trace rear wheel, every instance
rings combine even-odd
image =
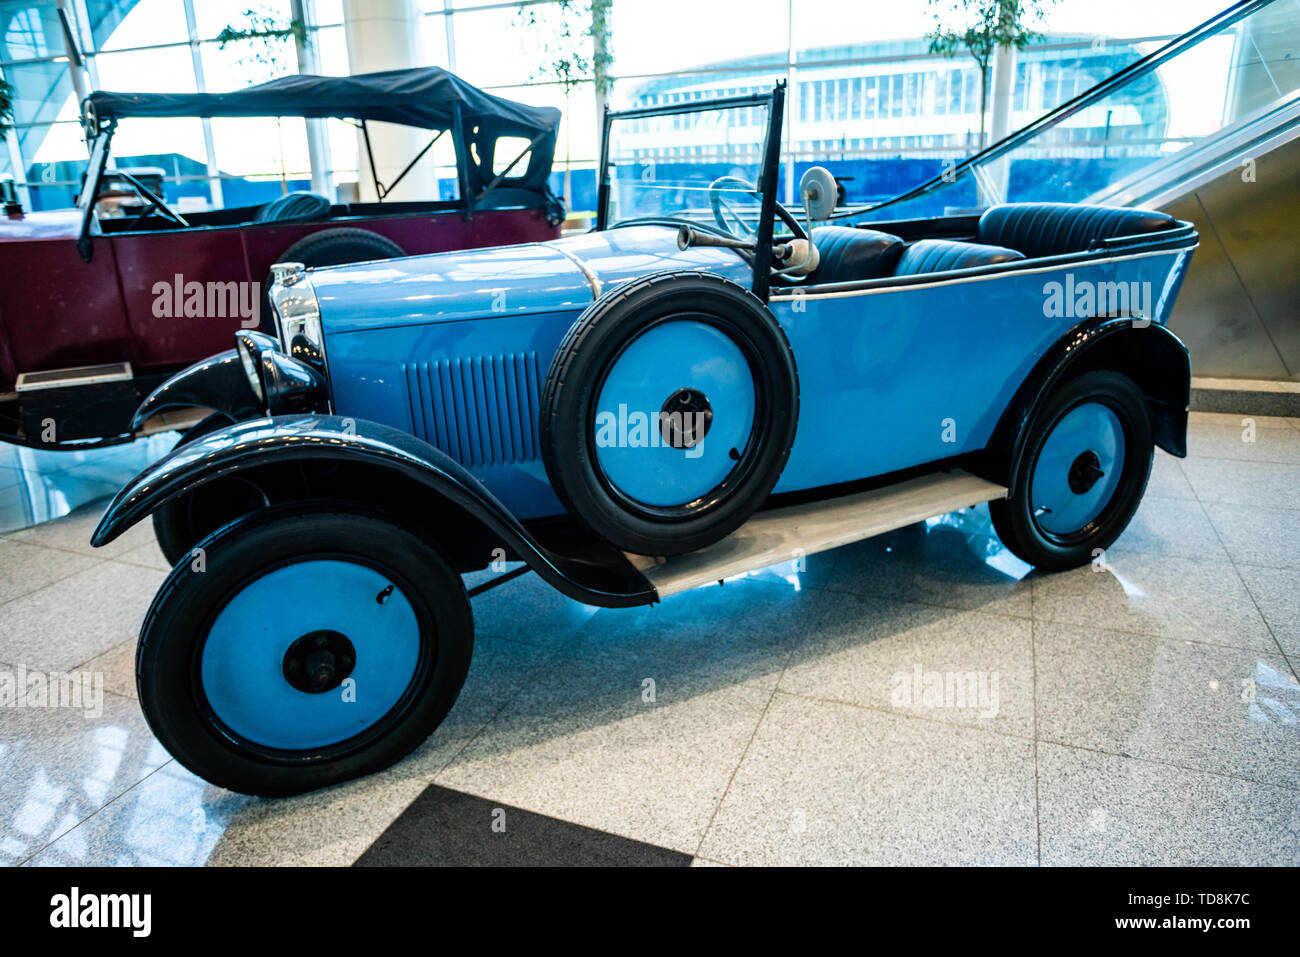
[[[1145,398],[1136,385],[1123,374],[1097,370],[1068,381],[1051,394],[1026,428],[1023,446],[1007,499],[989,505],[994,528],[1005,545],[1022,560],[1046,570],[1060,570],[1085,565],[1120,536],[1137,510],[1148,481],[1153,453],[1153,442]]]
[[[383,769],[413,750],[438,726],[456,699],[470,663],[473,621],[462,582],[439,554],[415,535],[381,518],[318,507],[285,506],[253,515],[203,540],[204,570],[177,565],[158,594],[142,628],[135,666],[141,706],[154,734],[181,764],[212,783],[238,792],[272,796],[300,793]]]

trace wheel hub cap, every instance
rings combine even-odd
[[[671,448],[686,449],[695,447],[704,439],[712,425],[713,417],[712,407],[704,393],[693,388],[682,388],[671,394],[660,409],[659,423],[662,437]]]
[[[296,689],[311,694],[323,693],[339,687],[353,671],[356,663],[356,650],[347,637],[336,631],[320,630],[303,635],[292,643],[285,654],[282,665],[286,681]]]
[[[1051,429],[1039,452],[1030,481],[1030,508],[1035,522],[1047,535],[1068,537],[1079,533],[1101,517],[1120,485],[1125,457],[1125,436],[1123,426],[1116,414],[1104,403],[1086,400],[1065,413]]]
[[[1076,494],[1083,494],[1089,491],[1104,474],[1097,456],[1095,452],[1088,450],[1078,456],[1071,466],[1068,476],[1068,483],[1072,491]]]

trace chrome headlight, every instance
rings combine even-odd
[[[265,334],[241,329],[235,337],[237,351],[248,383],[259,403],[265,402],[266,393],[260,370],[262,353],[268,350],[274,351],[278,345],[273,338]]]
[[[274,338],[261,333],[242,330],[236,334],[236,348],[249,384],[265,412],[271,415],[327,410],[324,380],[311,366],[280,351],[279,344]]]
[[[316,371],[324,382],[328,380],[324,338],[318,300],[305,266],[300,263],[276,263],[271,267],[272,281],[268,296],[271,305],[276,331],[285,354],[304,363]]]

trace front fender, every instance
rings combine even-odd
[[[300,414],[247,420],[180,446],[140,474],[113,497],[92,536],[91,544],[97,547],[106,544],[165,503],[212,480],[248,469],[277,463],[310,460],[351,463],[392,472],[413,480],[477,520],[551,585],[572,598],[590,604],[619,608],[656,602],[655,588],[626,560],[600,564],[570,560],[543,547],[490,491],[461,465],[436,448],[400,430],[368,421],[321,414]]]
[[[136,410],[131,423],[131,432],[139,431],[147,420],[159,413],[170,409],[193,408],[210,408],[225,415],[234,422],[255,418],[263,414],[244,373],[236,350],[230,349],[194,364],[173,376],[152,392]]]

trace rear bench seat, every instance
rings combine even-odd
[[[837,226],[818,227],[811,235],[822,259],[810,278],[812,284],[845,282],[955,270],[1088,250],[1102,239],[1161,231],[1177,226],[1175,218],[1163,213],[1137,209],[1055,203],[1024,203],[993,206],[979,218],[975,242],[923,239],[908,244],[898,236],[875,230]]]

